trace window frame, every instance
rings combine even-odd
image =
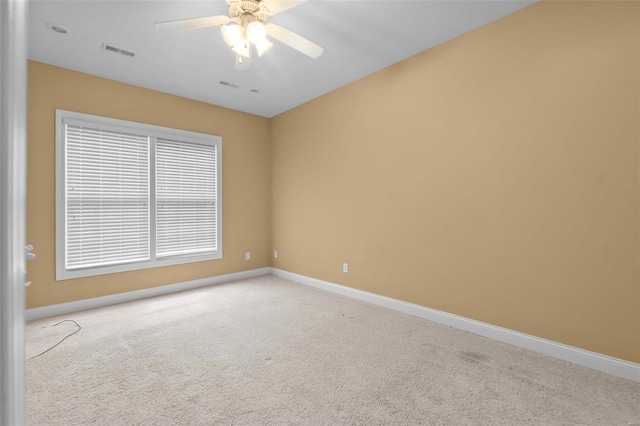
[[[111,118],[63,110],[56,108],[56,148],[55,152],[56,170],[55,186],[56,258],[56,281],[159,267],[218,259],[222,258],[223,237],[222,232],[222,138],[218,136]],[[100,128],[98,129],[130,132],[145,135],[149,138],[149,239],[150,248],[149,260],[112,265],[67,270],[66,265],[66,232],[67,222],[66,205],[66,124]],[[156,138],[163,138],[195,143],[202,143],[216,146],[216,223],[217,251],[199,254],[174,255],[158,259],[156,255],[157,218],[156,199],[157,188],[156,181]]]

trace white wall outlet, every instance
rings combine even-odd
[[[342,267],[343,273],[348,273],[349,267],[350,266],[346,263],[343,263],[343,269]]]
[[[246,260],[250,260],[251,258],[251,254],[250,252],[246,252],[245,254],[245,258]]]
[[[278,258],[278,252],[279,251],[275,250],[273,256],[275,257],[273,258]]]

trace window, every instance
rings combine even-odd
[[[56,279],[60,280],[182,263],[221,258],[221,137],[214,136],[58,110],[56,117],[57,130],[56,145]]]

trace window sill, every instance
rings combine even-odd
[[[56,281],[63,281],[72,279],[118,273],[160,267],[190,263],[205,261],[216,260],[222,258],[222,251],[219,250],[215,252],[198,255],[175,256],[152,261],[147,261],[89,268],[84,269],[66,270],[63,266],[59,266],[56,270]]]

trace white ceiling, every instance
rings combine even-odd
[[[154,22],[226,14],[228,10],[226,3],[220,0],[187,1],[111,0],[31,0],[29,8],[29,58],[38,61],[131,84],[262,116],[271,117],[367,75],[525,7],[536,1],[493,1],[478,0],[466,1],[451,0],[429,1],[372,0],[364,1],[338,0],[311,0],[274,16],[270,20],[293,31],[325,48],[324,55],[314,60],[276,41],[273,49],[263,57],[254,57],[250,71],[236,71],[234,67],[235,56],[222,39],[219,28],[207,28],[172,32],[156,32]],[[102,50],[103,42],[136,53],[133,58]],[[67,28],[71,34],[61,35],[50,30],[46,24],[51,22]],[[219,85],[220,81],[234,83],[238,88]]]

